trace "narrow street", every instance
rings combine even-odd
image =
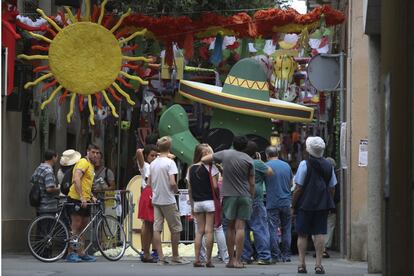
[[[199,276],[206,275],[301,275],[414,276],[414,23],[414,0],[150,0],[2,0],[1,102],[0,119],[1,276],[41,275],[115,275]],[[49,264],[38,260],[59,260]]]

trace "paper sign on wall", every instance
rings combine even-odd
[[[359,155],[358,166],[361,167],[366,167],[368,164],[368,139],[362,139],[360,140],[359,149]]]

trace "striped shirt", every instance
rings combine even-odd
[[[46,191],[47,188],[56,188],[57,182],[53,170],[52,166],[46,163],[42,163],[37,167],[32,176],[31,180],[32,184],[37,182],[40,184],[41,196],[41,200],[40,205],[37,209],[38,213],[57,212],[57,207],[58,201],[55,197],[59,195],[59,191],[52,193]]]

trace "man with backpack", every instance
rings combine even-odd
[[[324,141],[319,137],[308,137],[306,141],[306,150],[309,154],[309,159],[301,161],[294,179],[296,184],[292,200],[292,209],[296,216],[296,228],[298,235],[298,240],[297,244],[299,253],[299,260],[298,273],[307,273],[305,261],[305,257],[308,235],[313,235],[316,254],[315,274],[326,274],[321,262],[324,246],[324,236],[327,232],[327,219],[329,211],[335,207],[333,200],[333,195],[337,181],[332,164],[323,157],[325,146]]]
[[[58,204],[58,199],[56,199],[60,192],[60,187],[57,183],[55,175],[54,176],[53,166],[57,163],[58,157],[57,153],[54,151],[49,149],[44,152],[44,162],[39,165],[34,172],[31,178],[31,182],[33,186],[38,185],[40,191],[39,195],[36,200],[30,198],[32,206],[36,208],[37,216],[49,214],[53,215],[56,213]]]
[[[81,159],[81,155],[79,152],[72,149],[68,149],[63,152],[61,157],[60,159],[60,163],[61,167],[58,171],[57,176],[59,183],[61,187],[61,192],[66,195],[68,194],[70,186],[71,186],[72,182],[73,169],[76,163]]]

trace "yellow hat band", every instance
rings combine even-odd
[[[242,87],[244,88],[258,90],[268,92],[268,86],[267,82],[258,81],[254,81],[240,78],[234,76],[228,75],[225,81],[225,83],[230,85]]]

